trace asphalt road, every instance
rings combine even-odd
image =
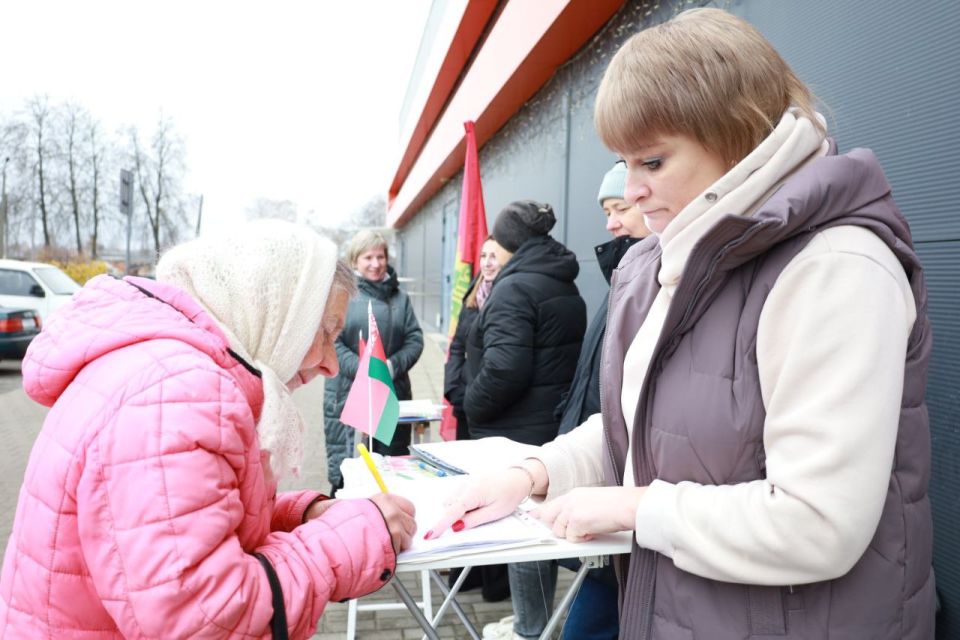
[[[0,517],[0,548],[5,549],[15,513],[17,500],[29,454],[46,413],[47,409],[29,399],[21,388],[20,361],[3,360],[0,364],[0,444]]]
[[[0,395],[6,394],[7,392],[19,389],[21,385],[20,368],[20,362],[12,360],[2,360],[0,363]]]

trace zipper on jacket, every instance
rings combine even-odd
[[[609,438],[604,438],[614,477],[618,485],[622,487],[623,479],[622,474],[618,473],[615,454],[613,447]],[[619,269],[615,269],[611,275],[610,288],[608,293],[608,306],[606,314],[604,329],[604,339],[605,341],[606,331],[609,326],[612,305],[609,304],[611,296],[616,285]],[[599,376],[600,406],[601,416],[605,415],[604,408],[604,375],[602,375],[603,361],[602,353],[603,346],[601,341],[601,375]]]

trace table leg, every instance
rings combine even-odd
[[[357,599],[350,599],[348,606],[347,631],[347,640],[355,640],[356,624],[357,610],[358,604]]]
[[[439,636],[434,628],[426,618],[416,602],[399,579],[395,577],[391,582],[391,584],[402,601],[424,631],[426,636],[430,640],[440,640]]]
[[[603,557],[593,557],[589,558],[583,558],[581,566],[576,575],[573,582],[570,586],[539,637],[539,640],[549,640],[559,623],[562,616],[570,606],[589,570],[601,566],[603,561]]]
[[[420,572],[421,581],[422,609],[426,618],[431,620],[433,617],[433,610],[429,571],[425,570]]]
[[[463,567],[460,574],[454,584],[452,588],[448,588],[444,581],[436,571],[432,570],[430,572],[431,576],[445,596],[445,598],[433,620],[433,625],[435,629],[445,613],[448,606],[453,608],[458,617],[461,621],[469,634],[474,640],[482,640],[478,632],[458,602],[455,597],[472,567]]]

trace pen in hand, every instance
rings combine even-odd
[[[389,494],[386,485],[369,452],[362,443],[357,443],[357,449],[377,483],[382,493],[374,495],[370,499],[379,509],[390,534],[394,552],[399,553],[410,546],[413,536],[416,531],[415,510],[414,504],[407,499],[395,494]]]

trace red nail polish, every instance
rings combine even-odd
[[[465,525],[463,521],[464,520],[457,520],[451,527],[454,532],[458,532],[464,529]]]
[[[423,539],[426,540],[430,540],[433,536],[433,532],[432,530],[428,530],[424,535]]]

